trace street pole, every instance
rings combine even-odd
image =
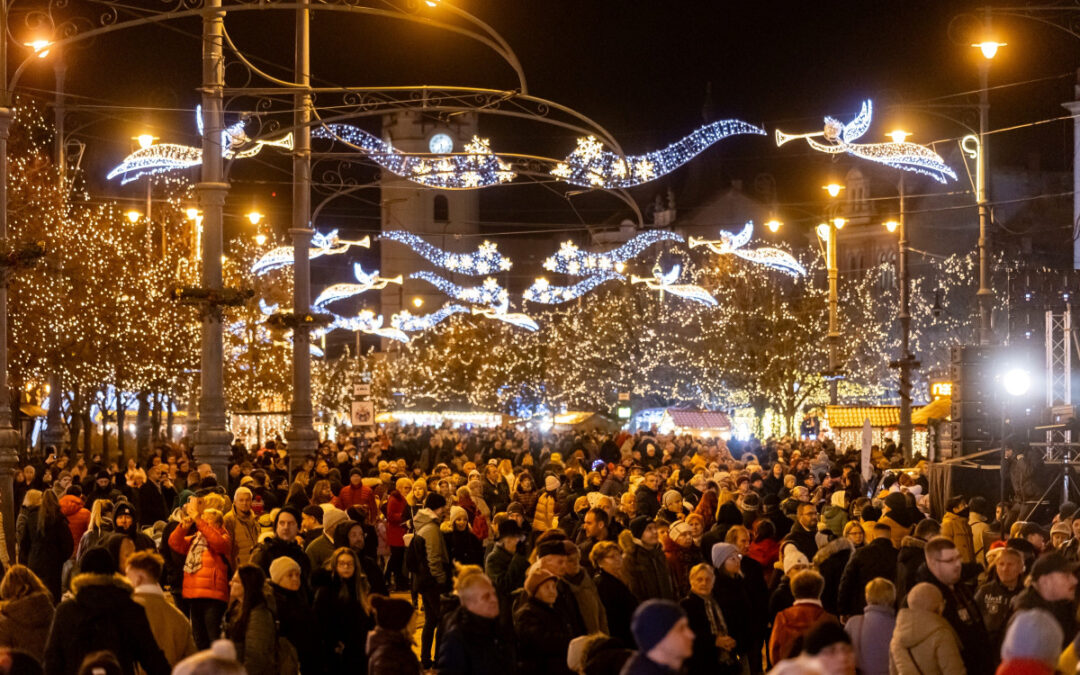
[[[899,255],[898,259],[900,290],[899,320],[901,331],[900,383],[899,387],[900,405],[899,435],[906,466],[910,462],[913,451],[912,443],[911,372],[915,361],[910,351],[910,316],[909,293],[908,244],[906,229],[905,198],[905,182],[902,173],[899,183]]]
[[[66,65],[60,53],[55,57],[54,68],[56,91],[54,107],[55,123],[55,140],[54,149],[60,189],[66,191],[66,169],[65,120],[66,114],[64,89],[66,74]],[[62,380],[58,365],[54,365],[48,376],[49,391],[46,424],[42,439],[45,446],[53,446],[60,452],[65,436],[61,417],[62,395]]]
[[[310,329],[301,319],[310,313],[310,273],[309,250],[313,232],[310,226],[310,185],[311,179],[310,126],[312,100],[310,89],[310,10],[306,2],[296,11],[295,26],[295,81],[300,88],[294,97],[294,104],[293,203],[292,226],[289,231],[294,246],[294,284],[293,315],[296,320],[293,331],[293,391],[289,430],[286,434],[290,473],[297,471],[307,456],[313,455],[318,445],[318,437],[313,427],[313,413],[311,399]]]
[[[828,224],[827,255],[827,268],[829,291],[829,322],[827,339],[829,344],[829,399],[830,405],[838,405],[838,387],[837,372],[839,368],[838,349],[838,342],[840,338],[838,327],[838,279],[837,238],[838,232],[834,219],[830,218]]]
[[[19,434],[12,426],[11,398],[8,383],[8,354],[7,337],[8,311],[7,294],[8,285],[7,273],[0,277],[0,500],[9,558],[14,559],[15,512],[13,495],[14,487],[14,473],[18,465]],[[0,2],[0,81],[3,98],[0,110],[0,241],[7,241],[7,193],[8,171],[7,144],[12,117],[12,98],[7,78],[8,18],[8,2]]]
[[[987,150],[986,137],[988,126],[989,100],[988,82],[990,59],[985,57],[980,64],[979,140],[979,149],[977,167],[977,197],[979,224],[978,250],[979,254],[979,288],[977,295],[979,314],[979,340],[981,345],[989,345],[991,341],[991,302],[993,294],[989,287],[989,213],[987,199]],[[988,6],[985,11],[984,34],[990,35],[991,10]]]
[[[229,185],[224,182],[222,148],[224,67],[223,44],[223,29],[224,13],[220,0],[206,0],[203,13],[202,54],[202,108],[204,132],[202,140],[202,179],[196,188],[202,213],[202,288],[220,296],[223,288],[222,273],[222,225],[224,204]],[[225,402],[223,392],[223,333],[221,305],[210,300],[202,309],[201,382],[198,422],[194,447],[195,461],[210,463],[220,485],[227,485],[231,435],[225,428]]]

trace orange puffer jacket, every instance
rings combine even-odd
[[[231,551],[231,542],[228,534],[224,527],[216,528],[199,517],[194,521],[198,532],[203,534],[207,542],[207,547],[203,550],[201,567],[193,573],[184,573],[182,591],[183,598],[206,598],[227,602],[229,595],[229,584],[227,558]],[[189,534],[181,527],[176,527],[169,537],[169,547],[179,554],[186,556],[191,547],[196,534]]]
[[[88,527],[91,514],[84,506],[82,499],[73,495],[66,495],[60,498],[59,503],[62,513],[66,516],[71,533],[74,545],[72,555],[74,559],[76,550],[81,539]]]

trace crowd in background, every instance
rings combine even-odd
[[[1078,662],[1076,565],[1080,559],[1080,516],[1071,502],[1050,513],[1024,499],[1029,475],[1022,447],[1008,454],[1003,473],[1008,501],[952,494],[934,519],[924,462],[904,464],[901,451],[890,441],[872,451],[870,473],[861,474],[859,452],[837,450],[829,441],[772,438],[763,443],[643,433],[567,432],[552,434],[510,427],[472,430],[390,426],[321,447],[289,472],[288,453],[272,441],[251,451],[235,445],[225,485],[207,464],[196,464],[186,446],[163,445],[123,467],[48,449],[20,466],[16,479],[15,560],[0,546],[0,673],[216,673],[461,673],[492,674],[801,673],[884,675],[1074,673]]]

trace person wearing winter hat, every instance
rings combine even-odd
[[[334,536],[338,525],[348,519],[348,514],[343,510],[331,507],[325,510],[316,506],[323,512],[321,533],[305,547],[305,552],[311,562],[312,569],[320,569],[333,553],[340,545],[348,545],[347,542],[336,543]]]
[[[577,636],[563,614],[555,605],[559,595],[557,576],[541,566],[530,572],[524,584],[525,600],[514,612],[514,627],[517,639],[518,672],[527,675],[536,675],[552,673],[565,674],[570,672],[566,665],[566,656],[570,641]]]
[[[420,659],[422,667],[426,670],[431,668],[433,663],[432,652],[435,631],[440,622],[442,611],[441,594],[450,590],[452,579],[452,569],[445,539],[440,527],[440,523],[446,514],[447,506],[446,499],[436,492],[429,492],[425,499],[424,506],[413,517],[415,536],[422,539],[426,559],[418,561],[419,566],[414,583],[422,599],[425,616],[421,639]]]
[[[690,525],[683,521],[677,521],[669,528],[668,536],[663,543],[663,548],[675,587],[677,596],[681,598],[686,596],[690,591],[689,573],[692,567],[702,561],[701,549],[694,543]]]
[[[274,559],[269,568],[269,590],[273,600],[280,636],[286,638],[296,650],[300,668],[303,672],[322,672],[324,668],[323,657],[323,636],[319,628],[318,617],[306,596],[306,591],[302,589],[302,571],[298,563],[287,555]]]
[[[413,635],[415,631],[415,612],[411,603],[405,600],[391,598],[381,595],[373,595],[370,600],[375,616],[376,628],[369,634],[367,642],[368,675],[417,675],[421,673],[420,664],[413,650]]]
[[[1068,522],[1058,522],[1053,525],[1050,530],[1051,546],[1054,550],[1060,550],[1072,535],[1072,531]]]
[[[1060,646],[1064,638],[1060,624],[1049,611],[1041,609],[1030,609],[1017,612],[1011,620],[1001,647],[1001,663],[995,675],[1053,675],[1061,654]]]
[[[1013,600],[1013,610],[1042,609],[1051,613],[1058,622],[1066,639],[1070,639],[1077,634],[1077,627],[1075,594],[1077,586],[1077,564],[1068,561],[1059,553],[1053,552],[1038,558],[1031,569],[1028,586]],[[1063,639],[1059,646],[1064,649],[1066,645]]]
[[[645,675],[672,674],[680,672],[684,663],[693,655],[694,635],[684,611],[678,604],[667,600],[653,599],[642,603],[635,611],[631,621],[631,628],[638,650],[624,666],[620,675]]]
[[[624,553],[624,569],[630,582],[631,592],[640,600],[659,598],[675,601],[676,593],[663,549],[659,542],[658,527],[650,517],[640,516],[631,521],[629,528],[621,533],[618,542]]]
[[[894,547],[899,549],[905,536],[909,535],[911,531],[911,521],[906,497],[901,492],[891,492],[883,499],[882,510],[882,515],[877,522],[889,525],[891,532],[891,539]]]
[[[483,566],[484,561],[484,554],[483,543],[472,530],[467,511],[462,507],[455,505],[450,507],[450,516],[442,526],[450,560],[452,564]]]
[[[662,518],[670,523],[676,522],[682,519],[685,513],[683,505],[683,498],[680,492],[673,489],[663,493],[662,503],[662,507],[657,514],[657,518]]]
[[[561,484],[557,476],[548,473],[544,480],[544,490],[537,496],[532,526],[534,532],[541,533],[555,526],[558,513],[557,492]]]
[[[245,667],[236,660],[236,650],[234,645],[230,640],[220,639],[213,642],[208,650],[201,651],[185,659],[176,665],[172,671],[172,675],[246,675]]]
[[[300,566],[302,573],[302,587],[306,589],[309,585],[311,568],[311,561],[298,542],[299,525],[301,520],[299,512],[291,506],[286,506],[279,509],[273,519],[273,535],[262,540],[252,553],[250,562],[263,570],[268,577],[270,564],[276,559],[282,556],[290,557]]]
[[[768,606],[768,616],[773,616],[793,605],[795,599],[791,587],[791,581],[799,572],[813,568],[810,562],[800,551],[788,546],[782,559],[776,564],[783,573],[779,583],[770,596]]]
[[[993,509],[987,500],[981,496],[975,496],[970,501],[968,506],[969,510],[968,521],[971,532],[976,562],[986,569],[987,564],[985,556],[991,542],[988,534],[990,530],[990,523],[993,519]]]

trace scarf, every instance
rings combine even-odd
[[[184,574],[193,574],[199,571],[202,566],[203,554],[208,548],[207,541],[204,535],[199,531],[194,537],[190,548],[185,559],[183,570]]]

